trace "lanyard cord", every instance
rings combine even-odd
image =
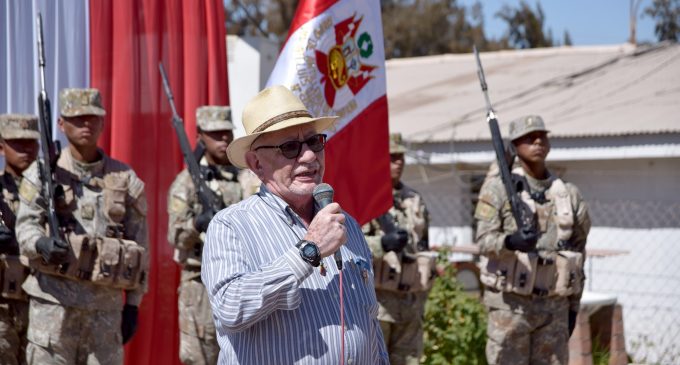
[[[339,310],[340,312],[341,330],[340,328],[341,342],[340,365],[344,365],[345,343],[345,334],[344,311],[344,307],[343,284],[343,271],[339,269],[339,284],[340,300],[339,304],[340,306]]]
[[[344,365],[345,345],[345,333],[344,310],[343,278],[343,271],[338,269],[339,275],[339,292],[340,298],[339,302],[340,322],[341,325],[340,330],[341,342],[340,365]],[[298,239],[302,240],[302,237],[299,236],[297,232],[293,229],[292,224],[295,217],[290,206],[286,206],[285,208],[281,207],[278,201],[274,200],[281,210],[285,211],[288,216],[289,221],[284,223],[290,223],[289,227],[293,233]],[[258,197],[267,205],[273,208],[262,196],[258,194]]]

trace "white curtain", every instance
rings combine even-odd
[[[88,0],[0,0],[0,113],[20,113],[37,114],[37,97],[40,84],[37,56],[37,35],[36,18],[39,11],[42,15],[46,64],[45,75],[46,89],[52,104],[52,119],[56,126],[58,111],[58,92],[61,88],[72,87],[87,87],[89,83],[89,15]],[[64,137],[55,130],[54,135],[64,142]]]

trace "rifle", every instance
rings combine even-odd
[[[184,123],[177,113],[173,96],[165,70],[162,63],[159,63],[159,70],[162,78],[164,90],[172,111],[172,123],[178,139],[185,163],[196,190],[197,197],[203,209],[203,212],[212,211],[213,215],[218,211],[224,207],[224,202],[211,190],[207,186],[205,178],[202,173],[198,163],[198,159],[190,145],[184,127]]]
[[[55,200],[60,193],[56,191],[55,185],[53,179],[53,170],[59,157],[60,149],[59,141],[53,141],[52,134],[51,104],[45,88],[45,61],[43,35],[42,17],[40,12],[37,17],[38,55],[38,61],[40,80],[40,92],[38,96],[40,143],[42,155],[42,161],[38,161],[39,172],[42,183],[42,193],[47,205],[47,218],[49,229],[49,236],[60,240],[60,235],[59,222],[56,215],[56,209]]]
[[[529,192],[528,186],[525,180],[511,173],[505,153],[506,150],[504,146],[496,115],[492,107],[488,94],[488,90],[480,58],[476,46],[472,46],[477,64],[477,73],[486,102],[487,115],[487,119],[490,129],[492,138],[492,142],[495,152],[501,178],[510,203],[512,214],[517,226],[518,230],[528,234],[537,232],[536,222],[533,213],[527,204],[522,201],[519,194],[523,191]]]

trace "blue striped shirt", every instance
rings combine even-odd
[[[322,260],[327,271],[325,275],[301,259],[296,244],[307,232],[302,220],[281,198],[271,193],[263,186],[259,193],[218,213],[211,222],[206,235],[202,261],[202,279],[209,293],[220,349],[219,364],[336,364],[340,363],[341,335],[339,304],[339,274],[332,255]],[[358,223],[347,215],[346,224],[348,241],[342,247],[345,332],[345,364],[389,364],[377,315],[378,309],[373,282],[370,252]]]

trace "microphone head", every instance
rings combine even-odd
[[[333,202],[333,198],[334,192],[333,188],[327,183],[321,183],[314,188],[313,192],[313,196],[318,205],[322,208],[329,204]]]

